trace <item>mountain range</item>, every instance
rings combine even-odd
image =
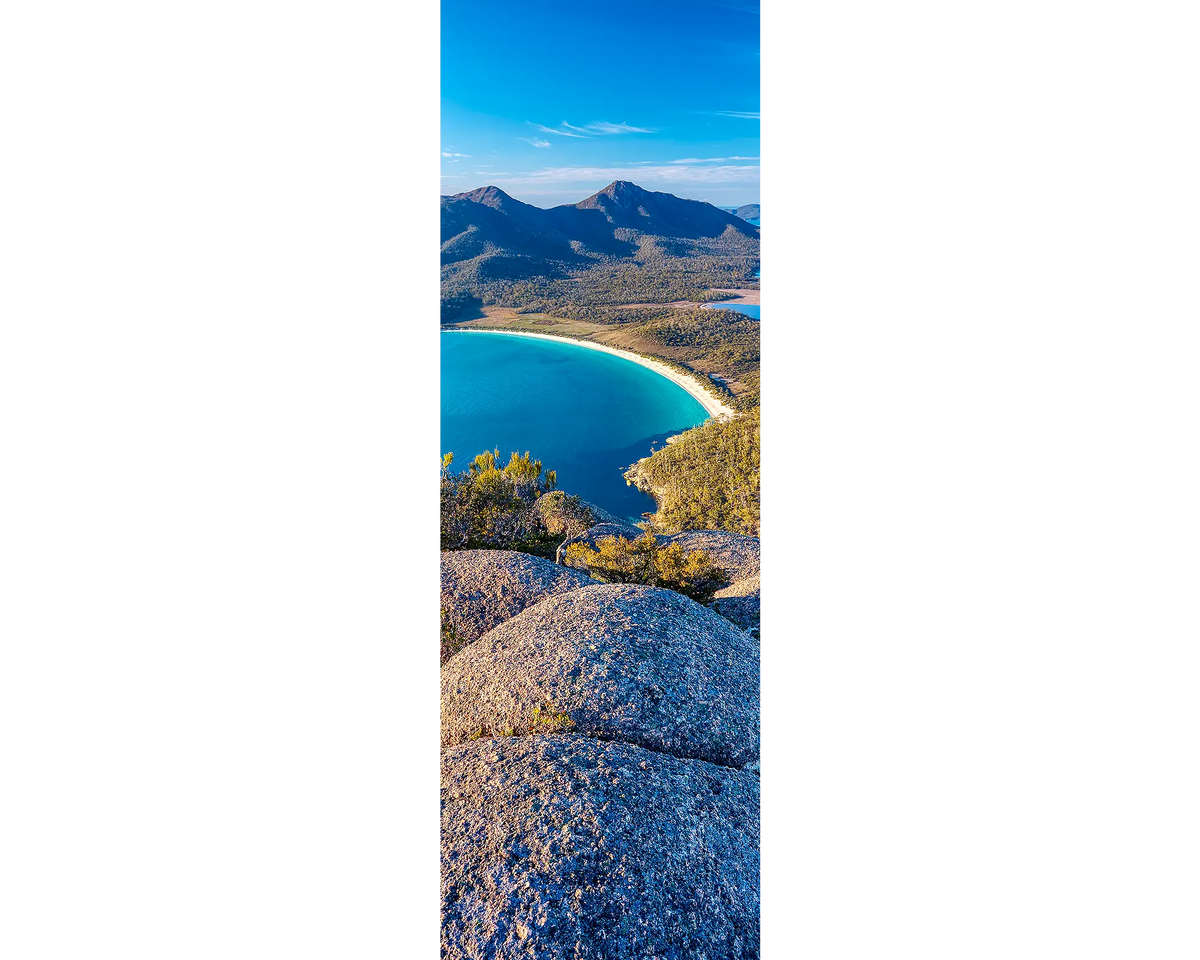
[[[514,199],[493,185],[441,198],[441,260],[444,265],[500,254],[569,263],[593,262],[603,258],[625,258],[636,254],[647,238],[669,241],[704,241],[721,246],[728,243],[741,248],[748,242],[758,243],[759,229],[745,220],[705,202],[684,199],[665,193],[648,191],[631,182],[618,180],[579,203],[544,209]]]

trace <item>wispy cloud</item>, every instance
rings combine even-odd
[[[603,136],[635,133],[636,134],[655,133],[653,129],[632,126],[624,122],[614,123],[607,121],[594,121],[583,126],[574,125],[563,120],[559,127],[550,127],[530,122],[538,131],[545,134],[583,139],[589,139],[596,136]]]
[[[442,157],[447,158],[464,158],[472,156],[454,152],[443,151],[442,153]]]
[[[520,137],[519,139],[530,144],[535,147],[540,148],[547,148],[551,146],[550,142],[541,138],[532,138]]]
[[[730,161],[741,161],[758,160],[761,158],[757,156],[750,157],[732,156],[731,157],[711,158],[704,159],[696,158],[688,158],[669,161],[669,163],[677,165],[690,164],[713,163],[722,163]]]
[[[608,135],[632,133],[655,133],[653,129],[630,126],[626,123],[615,124],[605,121],[589,123],[583,129],[589,132],[601,135]]]
[[[540,132],[547,134],[561,136],[588,139],[588,137],[579,133],[573,132],[569,129],[555,128],[547,127],[543,125],[530,122],[533,127]]]
[[[760,111],[715,111],[715,115],[735,118],[760,120]]]

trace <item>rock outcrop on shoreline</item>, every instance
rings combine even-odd
[[[675,960],[756,960],[759,956],[759,650],[756,636],[677,592],[642,586],[597,583],[581,572],[508,550],[443,553],[443,605],[466,633],[479,632],[442,665],[442,958],[499,960],[514,956],[564,960],[623,960],[629,956]],[[757,606],[758,558],[755,539],[705,531],[677,536],[686,549],[706,549],[736,578],[725,590],[751,589]],[[713,603],[744,602],[749,596],[729,596]]]

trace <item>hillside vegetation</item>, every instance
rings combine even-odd
[[[760,413],[756,409],[730,421],[712,422],[683,433],[678,439],[635,465],[626,475],[640,488],[655,495],[659,508],[654,522],[669,532],[709,529],[758,536],[760,524]]]

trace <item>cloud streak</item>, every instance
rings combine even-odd
[[[590,139],[597,136],[603,136],[627,134],[644,134],[658,132],[653,129],[632,126],[624,122],[614,123],[607,121],[594,121],[583,126],[574,125],[563,120],[559,127],[551,127],[530,122],[539,132],[550,135],[561,136],[582,139]]]
[[[517,139],[519,139],[537,148],[547,148],[551,147],[551,143],[545,139],[537,138],[530,138],[522,137]]]
[[[533,127],[540,132],[545,134],[584,139],[590,139],[585,135],[574,132],[570,129],[553,128],[530,122]]]
[[[741,161],[758,160],[761,158],[757,156],[750,157],[732,156],[733,157],[711,158],[706,159],[692,158],[679,159],[670,161],[668,163],[675,165],[710,163],[722,163],[730,161]]]
[[[760,120],[760,111],[716,111],[715,115],[734,118]]]
[[[468,155],[454,152],[442,151],[442,157],[447,158],[464,158],[472,156]]]
[[[639,133],[644,134],[657,132],[653,129],[630,126],[626,123],[615,124],[605,121],[589,123],[582,129],[600,135],[614,135],[632,133]]]

